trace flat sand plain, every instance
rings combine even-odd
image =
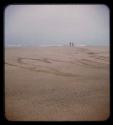
[[[109,47],[94,47],[88,46],[86,47],[48,47],[26,48],[6,48],[5,51],[5,116],[7,120],[14,121],[99,121],[108,119],[110,114],[110,99],[109,95],[110,91],[109,74]]]

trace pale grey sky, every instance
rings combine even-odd
[[[109,8],[105,5],[10,5],[6,7],[5,12],[5,45],[10,44],[26,44],[30,45],[32,44],[36,45],[45,44],[62,44],[60,45],[66,44],[70,41],[74,42],[76,44],[100,45],[109,45],[109,24]]]

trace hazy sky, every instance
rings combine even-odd
[[[6,7],[5,12],[5,44],[15,43],[20,44],[32,44],[36,45],[45,44],[66,44],[70,41],[74,42],[76,44],[89,44],[94,45],[92,44],[103,45],[108,45],[109,43],[109,9],[107,6],[103,5],[10,5]]]

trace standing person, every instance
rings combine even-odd
[[[71,47],[71,42],[69,42],[69,46]]]
[[[74,43],[72,41],[72,46],[74,46]]]

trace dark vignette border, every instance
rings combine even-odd
[[[1,32],[0,41],[0,58],[1,56],[0,60],[0,64],[1,68],[0,66],[1,71],[0,78],[0,96],[1,94],[0,99],[0,122],[9,123],[18,123],[23,121],[8,121],[5,117],[5,95],[4,97],[5,93],[5,68],[4,61],[5,56],[4,35],[4,23],[5,19],[4,21],[5,8],[9,5],[22,4],[27,5],[32,4],[36,5],[34,4],[50,4],[48,5],[52,4],[56,4],[54,5],[61,4],[103,4],[107,6],[109,8],[110,12],[110,47],[109,45],[110,51],[109,49],[110,56],[110,115],[108,119],[104,121],[63,121],[61,122],[66,122],[71,123],[73,122],[78,123],[88,123],[86,124],[93,123],[95,124],[100,123],[98,124],[103,123],[107,123],[112,122],[112,109],[111,105],[112,106],[111,102],[112,104],[111,93],[112,92],[111,89],[112,88],[111,81],[112,81],[111,78],[111,67],[112,69],[111,62],[111,52],[112,48],[111,39],[111,29],[112,23],[111,19],[112,13],[111,13],[112,11],[111,4],[109,0],[88,0],[84,1],[80,0],[73,1],[75,0],[70,0],[65,2],[61,1],[58,1],[54,0],[54,2],[46,0],[38,0],[37,2],[34,0],[24,1],[26,0],[14,0],[16,1],[7,0],[9,1],[1,0],[0,7],[0,19],[1,23],[0,24],[0,34]],[[25,123],[34,123],[39,122],[37,123],[42,122],[40,123],[45,122],[43,123],[48,122],[58,122],[59,124],[59,121],[25,121],[23,122]]]

